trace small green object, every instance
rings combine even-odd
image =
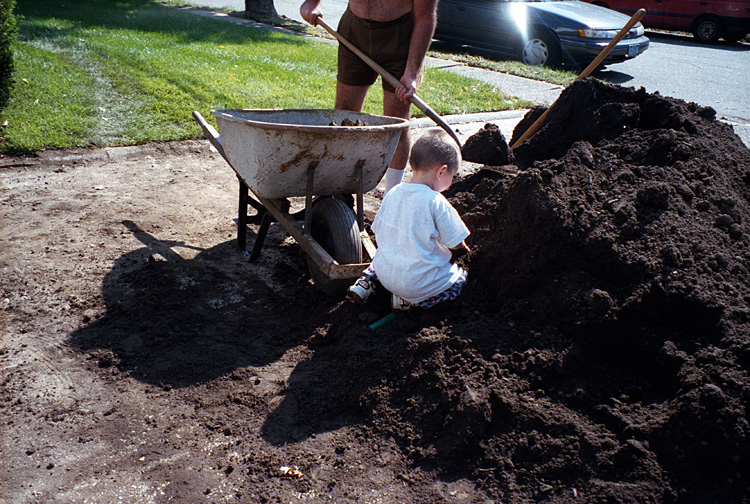
[[[375,322],[370,325],[369,328],[374,330],[382,327],[394,320],[398,315],[396,312],[392,312]]]

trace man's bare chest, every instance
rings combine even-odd
[[[390,21],[399,18],[413,10],[413,3],[409,0],[349,0],[349,9],[358,17],[375,21]]]

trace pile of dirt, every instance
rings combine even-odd
[[[472,231],[470,256],[461,259],[471,278],[460,302],[390,328],[393,333],[416,330],[394,353],[381,384],[368,390],[362,401],[376,430],[398,439],[420,465],[452,475],[467,475],[501,502],[572,502],[581,497],[588,502],[748,502],[750,487],[749,367],[750,363],[750,152],[728,126],[715,120],[712,108],[587,79],[566,88],[537,135],[514,151],[518,176],[488,166],[454,185],[448,195]],[[517,139],[544,109],[532,109],[513,132]],[[490,126],[476,135],[497,141]]]
[[[513,162],[514,156],[498,126],[492,123],[487,123],[484,128],[467,139],[461,150],[462,160],[485,165],[505,165]]]

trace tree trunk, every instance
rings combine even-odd
[[[273,0],[245,0],[245,11],[247,15],[254,16],[267,16],[278,17],[278,15],[274,5]]]

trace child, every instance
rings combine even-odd
[[[446,133],[426,133],[414,143],[411,152],[412,181],[394,186],[385,196],[372,225],[378,247],[371,264],[356,283],[348,289],[347,297],[354,302],[363,303],[375,292],[375,280],[392,293],[392,307],[396,310],[409,310],[413,305],[428,309],[441,301],[456,299],[466,282],[466,272],[455,264],[451,264],[452,250],[470,251],[465,241],[469,231],[455,209],[441,193],[450,187],[460,163],[460,151]]]

